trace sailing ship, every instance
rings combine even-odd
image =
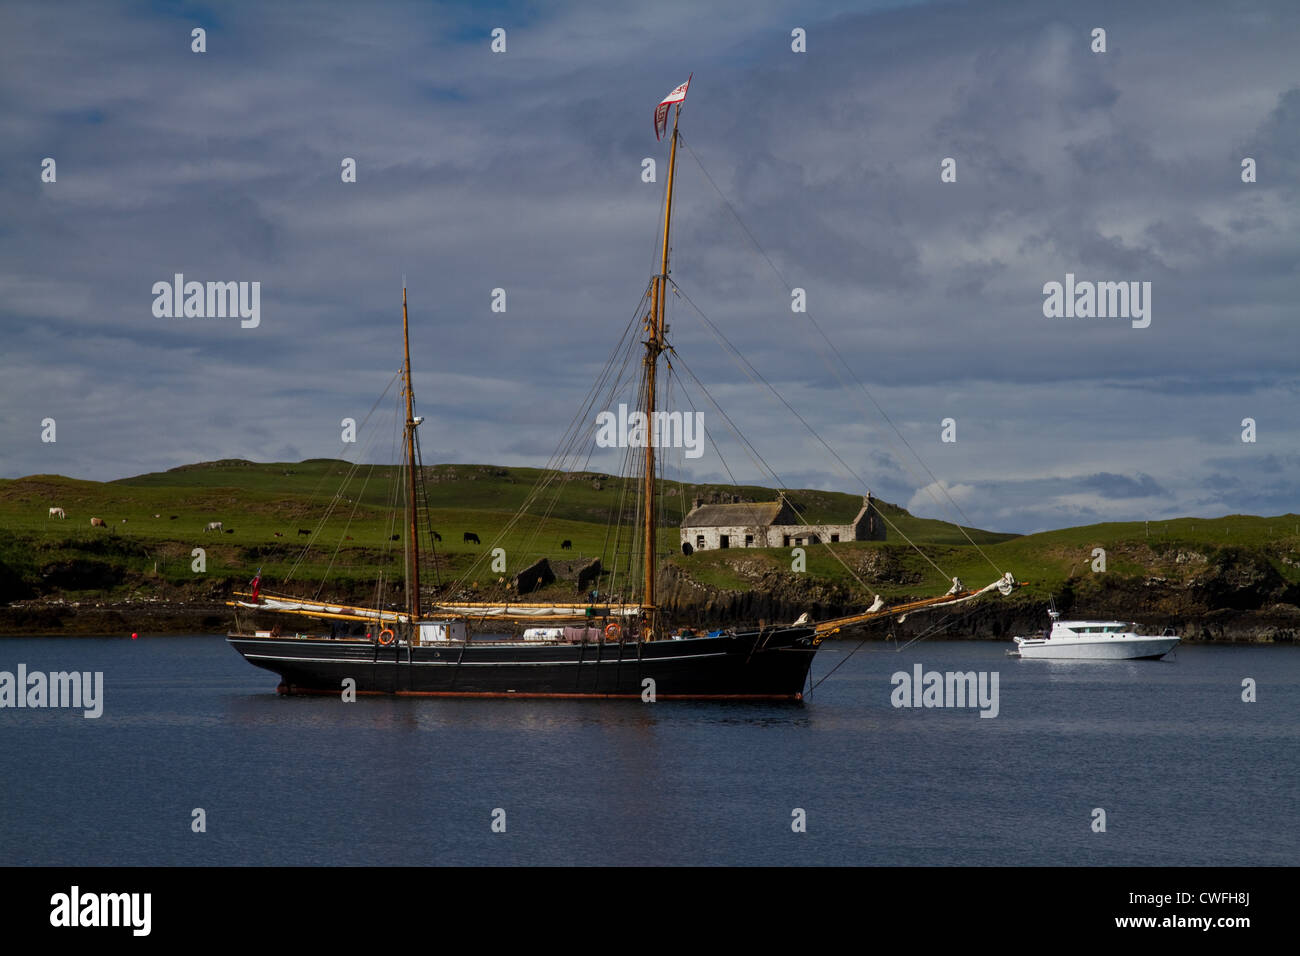
[[[418,479],[416,430],[423,419],[416,416],[411,381],[409,322],[405,287],[403,291],[405,512],[403,607],[334,603],[260,591],[260,574],[251,593],[236,592],[236,627],[227,640],[250,663],[280,675],[280,693],[338,694],[350,680],[356,693],[464,697],[801,700],[814,657],[826,636],[894,616],[959,604],[995,590],[1007,595],[1017,585],[1010,573],[980,590],[965,590],[957,579],[947,594],[887,608],[880,597],[863,613],[813,623],[806,614],[791,624],[715,630],[704,634],[675,629],[657,595],[658,569],[655,442],[645,440],[639,494],[641,587],[627,599],[577,603],[507,600],[492,602],[423,597],[417,517]],[[658,395],[657,370],[666,353],[665,301],[669,291],[669,251],[681,106],[690,84],[690,78],[656,106],[655,127],[658,139],[666,132],[668,111],[673,110],[659,272],[651,277],[639,395],[646,422],[654,422]],[[262,630],[240,624],[251,612],[310,620],[317,633],[279,627]],[[529,627],[520,637],[472,635],[469,624],[489,621]]]

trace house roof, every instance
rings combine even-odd
[[[771,502],[752,502],[702,505],[688,513],[682,523],[683,527],[763,526],[773,524],[782,509],[782,504],[779,500]]]

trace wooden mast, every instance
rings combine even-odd
[[[413,625],[419,619],[420,595],[416,508],[416,466],[414,446],[414,431],[417,424],[413,414],[413,395],[412,388],[406,289],[404,284],[403,291],[404,380],[406,408],[405,436],[406,440],[406,457],[408,469],[408,508],[407,559],[409,571],[406,584],[408,609]]]
[[[663,350],[664,321],[669,255],[669,237],[672,208],[678,121],[681,106],[679,102],[675,108],[665,202],[661,271],[652,281],[652,310],[645,362],[646,371],[645,408],[646,420],[645,463],[643,487],[644,541],[644,590],[642,604],[647,618],[642,640],[653,640],[661,626],[656,603],[656,536],[654,423],[655,419],[657,359]]]

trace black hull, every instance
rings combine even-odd
[[[603,642],[560,645],[480,642],[433,645],[381,644],[371,641],[316,638],[270,638],[231,634],[227,640],[251,663],[280,675],[282,693],[342,694],[343,681],[351,677],[359,694],[479,697],[642,698],[646,679],[654,680],[655,699],[801,699],[811,662],[820,641],[812,627],[786,627],[724,635],[649,642]]]

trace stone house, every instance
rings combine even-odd
[[[784,494],[779,494],[775,502],[740,502],[737,497],[730,503],[705,504],[702,498],[694,498],[692,510],[683,518],[680,529],[680,541],[683,553],[690,554],[698,550],[752,547],[783,547],[804,546],[826,542],[885,540],[885,527],[870,495],[864,496],[862,507],[851,523],[842,525],[809,525],[801,523]]]

